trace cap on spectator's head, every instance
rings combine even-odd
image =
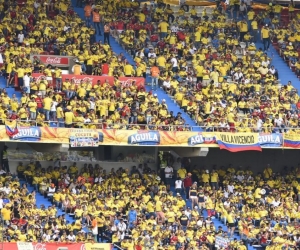
[[[265,24],[266,27],[268,27],[268,24]]]
[[[162,102],[166,102],[166,100],[164,99],[162,99]]]
[[[39,91],[37,94],[38,96],[42,94],[40,93]]]
[[[156,92],[153,96],[157,97],[157,96]]]
[[[177,193],[177,196],[181,196],[180,193]]]

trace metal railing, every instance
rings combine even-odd
[[[295,127],[287,125],[284,125],[280,127],[274,126],[263,127],[251,126],[237,127],[227,124],[223,126],[204,125],[192,126],[187,124],[177,125],[151,124],[143,124],[133,123],[129,124],[121,123],[108,123],[105,121],[98,120],[100,121],[98,123],[88,122],[84,123],[80,122],[74,122],[71,124],[66,124],[62,121],[46,121],[26,120],[22,121],[17,119],[17,126],[20,127],[30,126],[37,127],[41,127],[45,126],[49,127],[70,128],[98,129],[109,129],[132,130],[150,130],[173,131],[183,131],[206,132],[251,132],[274,133],[281,133],[286,132],[292,130],[300,130],[300,125],[299,127]]]

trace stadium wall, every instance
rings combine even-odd
[[[215,148],[209,148],[209,151],[206,157],[190,157],[192,165],[204,169],[212,169],[213,165],[227,167],[230,163],[234,167],[242,166],[244,169],[249,166],[255,173],[262,171],[267,164],[270,164],[275,171],[281,171],[284,166],[292,167],[297,167],[300,162],[299,157],[299,151],[296,149],[265,149],[261,152],[256,151],[252,151],[233,153]],[[100,164],[103,168],[108,170],[112,168],[118,169],[119,167],[128,168],[130,169],[133,166],[137,166],[140,162],[116,162],[116,159],[119,153],[123,153],[125,156],[130,154],[139,153],[143,153],[143,151],[148,154],[152,154],[156,155],[158,150],[163,148],[153,147],[146,147],[140,146],[136,147],[106,146],[101,146],[96,149],[93,149],[97,161],[85,162],[77,162],[78,167],[82,167],[85,163]],[[20,149],[30,149],[31,144],[25,143],[7,143],[8,146],[13,149],[19,148]],[[9,161],[11,172],[15,174],[19,160]],[[47,167],[53,165],[53,161],[42,161],[41,163],[43,167]],[[157,163],[148,163],[148,166],[153,169],[157,169]],[[70,166],[73,162],[61,162],[62,165]],[[3,149],[4,143],[0,142],[0,149]],[[55,150],[50,148],[55,145],[48,144],[49,146],[49,150]],[[46,145],[44,144],[35,143],[35,145]],[[110,158],[105,156],[110,153]],[[36,151],[39,147],[34,147]],[[80,151],[85,149],[76,149]],[[23,161],[25,165],[28,162]]]
[[[225,150],[221,150],[217,148],[210,148],[208,153],[206,157],[195,157],[191,158],[192,166],[197,166],[206,169],[212,169],[213,165],[219,166],[223,166],[227,167],[230,163],[231,165],[236,168],[241,165],[243,169],[249,166],[251,170],[255,173],[261,172],[267,164],[270,164],[274,171],[281,171],[284,166],[292,167],[297,167],[300,162],[299,154],[300,150],[284,149],[285,150],[277,149],[265,149],[261,152],[255,151],[250,151],[234,153]]]

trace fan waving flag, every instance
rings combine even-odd
[[[18,134],[19,130],[18,132],[17,121],[15,120],[11,120],[13,121],[7,121],[5,122],[6,134],[10,137],[14,136],[14,135]]]

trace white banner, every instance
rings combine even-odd
[[[219,236],[216,236],[215,241],[215,247],[218,248],[225,248],[229,247],[230,243],[230,239],[228,238],[223,237]]]
[[[32,243],[33,242],[19,242],[18,240],[17,245],[18,250],[34,250]]]

